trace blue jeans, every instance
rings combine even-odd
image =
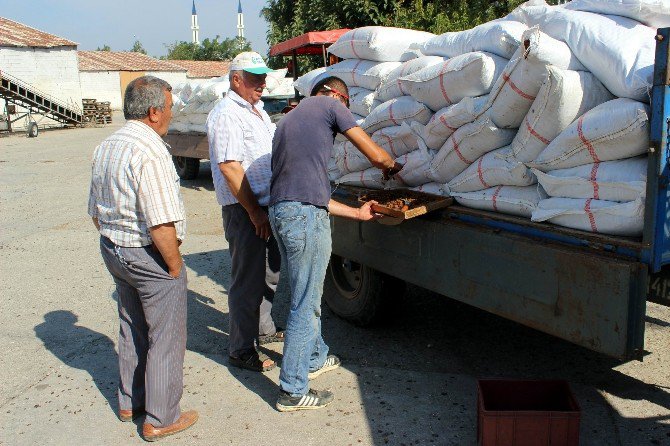
[[[294,396],[305,395],[309,389],[308,373],[322,367],[327,357],[328,348],[321,335],[321,300],[325,275],[331,252],[331,240],[329,216],[326,210],[312,205],[289,201],[284,201],[275,204],[269,208],[269,219],[276,238],[290,284],[291,302],[287,323],[280,376],[280,388]]]

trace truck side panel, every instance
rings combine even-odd
[[[361,223],[334,217],[332,223],[334,253],[412,283],[588,348],[621,358],[639,357],[642,352],[647,275],[647,267],[640,263],[609,254],[599,254],[590,250],[549,243],[484,227],[448,220],[414,219],[397,226],[386,226],[376,223]]]

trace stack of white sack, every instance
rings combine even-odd
[[[383,128],[372,134],[371,139],[394,158],[398,158],[419,148],[418,138],[407,124],[403,123],[403,125]],[[343,141],[335,144],[332,156],[342,176],[343,175],[371,168],[371,164],[367,159],[350,141]]]
[[[483,190],[472,192],[456,192],[450,191],[450,195],[460,204],[467,207],[530,218],[540,202],[545,197],[535,184],[530,186],[498,186]]]
[[[510,129],[501,129],[495,126],[489,117],[485,115],[471,123],[463,125],[450,136],[433,159],[430,170],[430,175],[435,182],[442,183],[448,183],[486,153],[510,144],[517,131]]]
[[[582,116],[554,139],[533,162],[529,163],[543,188],[552,197],[541,202],[532,217],[532,221],[546,221],[576,229],[618,235],[640,236],[643,227],[644,213],[644,194],[646,187],[646,157],[634,158],[647,152],[649,145],[649,110],[646,104],[626,98],[618,98],[599,105]]]
[[[266,80],[266,85],[262,96],[285,96],[294,94],[293,83],[293,78],[286,78],[287,68],[276,70],[267,73]]]
[[[380,84],[375,93],[378,100],[384,102],[394,98],[410,94],[403,89],[400,79],[402,77],[410,75],[422,69],[445,61],[447,58],[436,56],[422,56],[415,59],[410,60],[404,63],[390,72],[384,81]]]
[[[655,54],[655,40],[656,30],[632,19],[615,15],[604,15],[569,9],[563,6],[549,6],[542,0],[530,0],[517,8],[505,18],[521,22],[529,26],[539,26],[543,32],[556,39],[565,41],[579,61],[592,73],[617,97],[625,97],[649,103],[649,93],[652,83],[653,69]],[[660,2],[647,0],[613,1],[592,1],[579,3],[598,4],[603,8],[589,8],[598,12],[609,11],[615,14],[627,9],[641,11],[643,5],[660,4]],[[667,6],[654,11],[667,14]],[[668,17],[662,14],[657,17],[667,22]]]
[[[550,65],[547,70],[547,77],[540,89],[512,144],[512,150],[515,157],[522,162],[531,162],[546,148],[549,143],[579,117],[589,110],[603,103],[614,99],[611,93],[590,72],[564,70]]]
[[[512,157],[511,147],[507,146],[488,153],[481,157],[474,163],[448,183],[447,187],[450,192],[471,192],[490,188],[496,186],[502,185],[507,186],[528,186],[536,183],[536,178],[527,166],[523,163]]]
[[[205,124],[209,113],[225,95],[229,88],[230,84],[227,76],[225,76],[202,82],[196,81],[178,85],[173,88],[173,117],[169,129],[172,132],[184,132],[206,133]],[[179,97],[180,101],[174,101],[174,96]]]
[[[494,84],[502,72],[509,60],[494,54],[482,52],[472,52],[457,56],[440,63],[426,67],[410,75],[399,78],[403,89],[418,101],[426,105],[433,111],[437,111],[447,106],[457,103],[465,97],[475,97],[489,93]]]
[[[365,119],[361,126],[368,134],[372,134],[378,130],[387,127],[397,126],[403,123],[408,123],[417,122],[421,124],[425,124],[430,120],[432,113],[427,107],[410,96],[402,96],[385,102],[374,108]]]
[[[493,87],[489,95],[489,114],[494,124],[501,128],[518,128],[529,110],[547,76],[547,66],[553,66],[558,68],[581,71],[585,70],[582,64],[576,59],[567,45],[541,32],[537,26],[525,31],[522,36],[522,42]]]
[[[484,95],[476,98],[467,97],[455,104],[445,107],[434,114],[425,126],[418,124],[413,124],[413,128],[426,144],[428,148],[435,150],[439,150],[450,136],[460,127],[464,125],[472,122],[482,115],[486,111],[488,100],[488,95]]]
[[[349,97],[350,109],[353,114],[363,117],[369,116],[371,110],[381,104],[381,102],[375,98],[375,92],[370,90],[358,87],[352,87],[348,89]]]
[[[344,34],[328,48],[329,52],[343,59],[361,59],[382,62],[402,62],[415,58],[419,55],[421,45],[436,35],[426,32],[408,29],[377,26],[368,26],[351,30]]]
[[[525,24],[509,20],[495,20],[477,26],[469,30],[454,32],[449,32],[435,37],[425,42],[421,48],[422,54],[449,57],[453,57],[472,52],[481,51],[492,53],[507,59],[511,58],[521,43],[522,33],[528,28]]]

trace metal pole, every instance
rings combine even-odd
[[[326,47],[324,43],[322,46],[322,51],[323,57],[324,67],[327,67],[327,62]]]
[[[294,82],[298,77],[297,52],[297,50],[294,49],[292,52],[293,73]],[[298,90],[294,88],[295,92],[295,99],[298,100],[299,98],[299,94]]]

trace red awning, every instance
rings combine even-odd
[[[332,44],[350,29],[339,29],[327,31],[316,31],[307,33],[277,44],[271,47],[269,56],[290,56],[295,49],[298,55],[307,55],[322,54],[323,50],[321,46],[325,45],[326,47]]]

